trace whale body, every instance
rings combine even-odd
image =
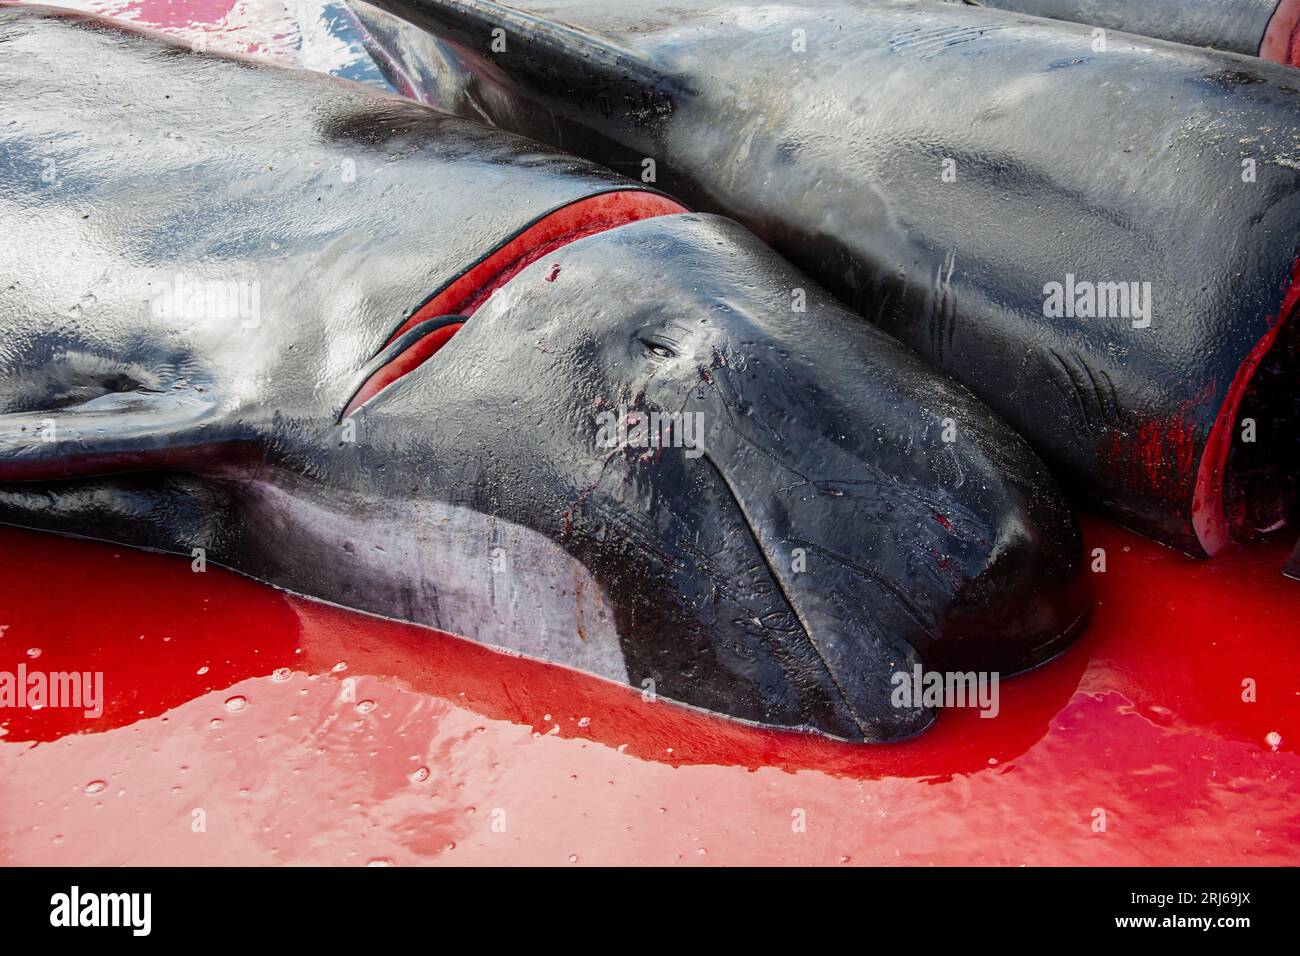
[[[423,624],[743,720],[857,740],[890,740],[920,732],[936,717],[933,705],[893,703],[894,675],[918,668],[1014,672],[1056,656],[1079,631],[1090,608],[1077,529],[1059,489],[1026,444],[974,396],[859,319],[742,228],[588,163],[514,136],[346,81],[198,52],[108,21],[42,8],[1,9],[0,248],[0,521],[182,554],[345,607]]]
[[[1138,531],[1197,556],[1276,530],[1296,511],[1300,443],[1294,277],[1300,234],[1300,95],[1291,69],[1259,60],[1113,33],[1100,52],[1088,27],[967,5],[895,0],[731,4],[653,0],[632,4],[603,0],[375,0],[378,6],[429,32],[431,43],[410,46],[439,106],[511,129],[652,181],[696,208],[736,218],[868,318],[968,386],[1020,431],[1073,493]]]

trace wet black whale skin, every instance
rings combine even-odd
[[[1259,51],[1269,23],[1279,4],[1279,0],[976,0],[983,6],[1078,23],[1181,43],[1256,56]]]
[[[79,14],[0,9],[0,263],[0,521],[192,555],[337,604],[467,633],[496,616],[513,581],[547,589],[525,631],[547,630],[550,610],[564,610],[583,570],[601,591],[632,685],[737,718],[860,740],[893,740],[926,728],[935,712],[891,703],[892,675],[916,667],[1017,671],[1057,654],[1078,631],[1089,607],[1077,529],[1057,487],[1025,443],[971,394],[853,315],[738,225],[711,215],[674,214],[632,223],[563,246],[501,286],[439,353],[338,424],[359,372],[425,298],[538,217],[582,197],[638,185],[520,138],[336,79],[203,54]],[[701,414],[704,455],[599,447],[596,412],[620,406]],[[260,284],[259,323],[152,314],[157,283],[180,275]],[[560,567],[509,564],[499,579],[493,552],[540,536],[562,556]],[[546,631],[545,659],[572,665],[603,624],[592,609],[584,633]],[[481,536],[460,537],[459,565],[441,559],[452,513],[484,516]],[[807,289],[807,313],[790,311],[793,286]],[[448,619],[466,601],[482,601],[478,616]],[[406,565],[385,557],[414,545]],[[37,437],[54,422],[56,442]]]
[[[870,319],[967,385],[1011,422],[1072,489],[1137,530],[1196,555],[1225,543],[1211,526],[1219,496],[1194,509],[1201,456],[1239,367],[1278,317],[1300,240],[1300,85],[1286,66],[1118,34],[1097,54],[1088,27],[976,7],[936,2],[830,2],[733,5],[665,0],[541,0],[506,5],[473,0],[378,0],[378,5],[437,35],[442,106],[538,138],[634,175],[653,157],[659,186],[699,208],[735,217]],[[1091,282],[1151,282],[1154,305],[1151,328],[1136,329],[1129,318],[1045,318],[1045,286],[1069,275]],[[1265,457],[1295,454],[1281,417],[1256,451]],[[1253,160],[1255,181],[1243,182],[1243,161]],[[955,182],[943,182],[945,160],[954,161]]]

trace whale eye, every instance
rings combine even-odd
[[[641,341],[648,353],[657,357],[666,359],[675,357],[677,353],[669,346],[657,341],[642,338]]]

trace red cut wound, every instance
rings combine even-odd
[[[440,349],[465,323],[461,322],[440,327],[419,339],[389,362],[382,366],[366,380],[353,396],[343,413],[342,418],[349,416],[358,408],[385,388],[424,362]]]
[[[430,318],[449,315],[471,316],[493,293],[529,265],[571,242],[630,223],[658,216],[688,212],[687,208],[664,196],[644,190],[620,190],[586,197],[542,216],[442,288],[391,334],[386,344],[392,343],[413,327]],[[360,387],[346,406],[340,418],[346,418],[379,392],[430,358],[463,326],[463,322],[441,328],[424,337],[372,374]],[[559,274],[559,264],[553,266],[545,279],[552,282]]]
[[[1280,0],[1267,26],[1258,54],[1261,58],[1300,67],[1300,0]]]
[[[1219,552],[1231,541],[1257,537],[1260,532],[1285,522],[1296,503],[1294,463],[1277,457],[1275,447],[1284,447],[1300,433],[1300,402],[1296,401],[1293,382],[1297,347],[1294,317],[1300,306],[1300,260],[1296,260],[1279,315],[1238,368],[1201,455],[1193,503],[1192,522],[1201,545],[1209,556]],[[1247,445],[1233,441],[1240,421],[1248,417],[1258,420],[1265,412],[1275,433],[1272,441]]]

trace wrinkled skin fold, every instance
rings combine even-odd
[[[195,52],[102,20],[31,8],[0,10],[0,99],[11,122],[0,130],[0,251],[12,277],[0,301],[0,521],[204,558],[298,593],[456,633],[741,719],[857,740],[892,740],[924,730],[934,711],[890,702],[891,675],[917,667],[1016,672],[1055,656],[1078,632],[1089,610],[1077,530],[1058,488],[1025,443],[971,394],[847,311],[735,222],[686,212],[632,181],[517,137],[339,80]],[[469,313],[421,319],[421,310],[545,224],[613,194],[644,215],[593,223],[505,264],[460,297]],[[457,324],[441,348],[343,416],[345,406],[391,352]],[[660,412],[693,440],[655,448],[600,438],[602,411],[623,422]]]

